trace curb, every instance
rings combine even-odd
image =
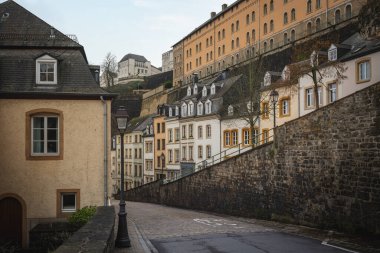
[[[129,219],[130,221],[133,225],[139,240],[140,244],[142,247],[145,253],[159,253],[158,250],[157,250],[146,236],[142,230],[140,230],[133,219]]]

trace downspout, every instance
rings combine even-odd
[[[107,147],[107,143],[108,139],[107,137],[108,133],[107,124],[107,115],[108,117],[107,108],[107,104],[103,97],[104,96],[100,96],[101,102],[102,100],[104,112],[103,111],[104,130],[104,206],[108,206],[108,166]]]

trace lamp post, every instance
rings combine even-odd
[[[274,129],[276,126],[276,104],[278,101],[279,94],[276,90],[272,90],[270,94],[271,101],[273,105],[273,109],[274,121]]]
[[[161,179],[164,179],[164,172],[163,174],[164,162],[165,156],[163,152],[160,157],[161,159]]]
[[[115,115],[117,122],[118,129],[120,133],[121,145],[121,178],[120,197],[120,201],[119,205],[120,207],[118,216],[119,216],[118,225],[117,238],[116,236],[115,246],[121,248],[131,247],[127,226],[127,221],[126,217],[127,215],[125,206],[124,193],[124,135],[127,125],[128,115],[125,106],[120,106],[117,111]]]

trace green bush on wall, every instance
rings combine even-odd
[[[87,206],[78,210],[69,217],[69,223],[75,227],[81,227],[87,223],[94,215],[96,212],[96,207],[94,206]]]

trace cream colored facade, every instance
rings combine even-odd
[[[292,0],[239,0],[228,7],[223,7],[221,12],[213,14],[209,20],[187,35],[173,46],[174,56],[174,85],[191,82],[191,74],[196,73],[202,78],[248,59],[260,52],[262,54],[290,44],[290,42],[296,41],[318,31],[322,31],[328,27],[350,19],[358,14],[361,6],[365,1],[343,0],[312,0],[308,1]]]
[[[153,118],[154,134],[154,159],[155,159],[154,163],[153,163],[155,167],[154,168],[155,179],[166,178],[167,178],[167,172],[166,161],[167,163],[166,154],[166,126],[165,117],[163,116],[157,116]],[[161,155],[163,154],[164,155],[164,159],[162,161]]]
[[[0,104],[0,116],[1,122],[0,135],[2,148],[0,154],[0,197],[9,195],[14,196],[23,204],[24,213],[23,228],[23,245],[27,242],[28,231],[38,223],[53,221],[65,216],[61,211],[61,204],[58,190],[77,191],[77,202],[76,209],[86,206],[102,206],[104,202],[104,137],[103,104],[101,100],[85,100],[1,99]],[[61,112],[59,119],[63,124],[61,140],[63,147],[59,152],[62,157],[56,160],[29,160],[27,134],[32,130],[27,128],[28,118],[27,113],[34,110],[56,110]],[[111,102],[107,100],[107,136],[110,136],[110,128]],[[111,178],[108,178],[108,195],[111,195]],[[110,157],[110,141],[108,137],[107,148],[107,157]],[[108,158],[107,167],[111,168],[111,162]]]

